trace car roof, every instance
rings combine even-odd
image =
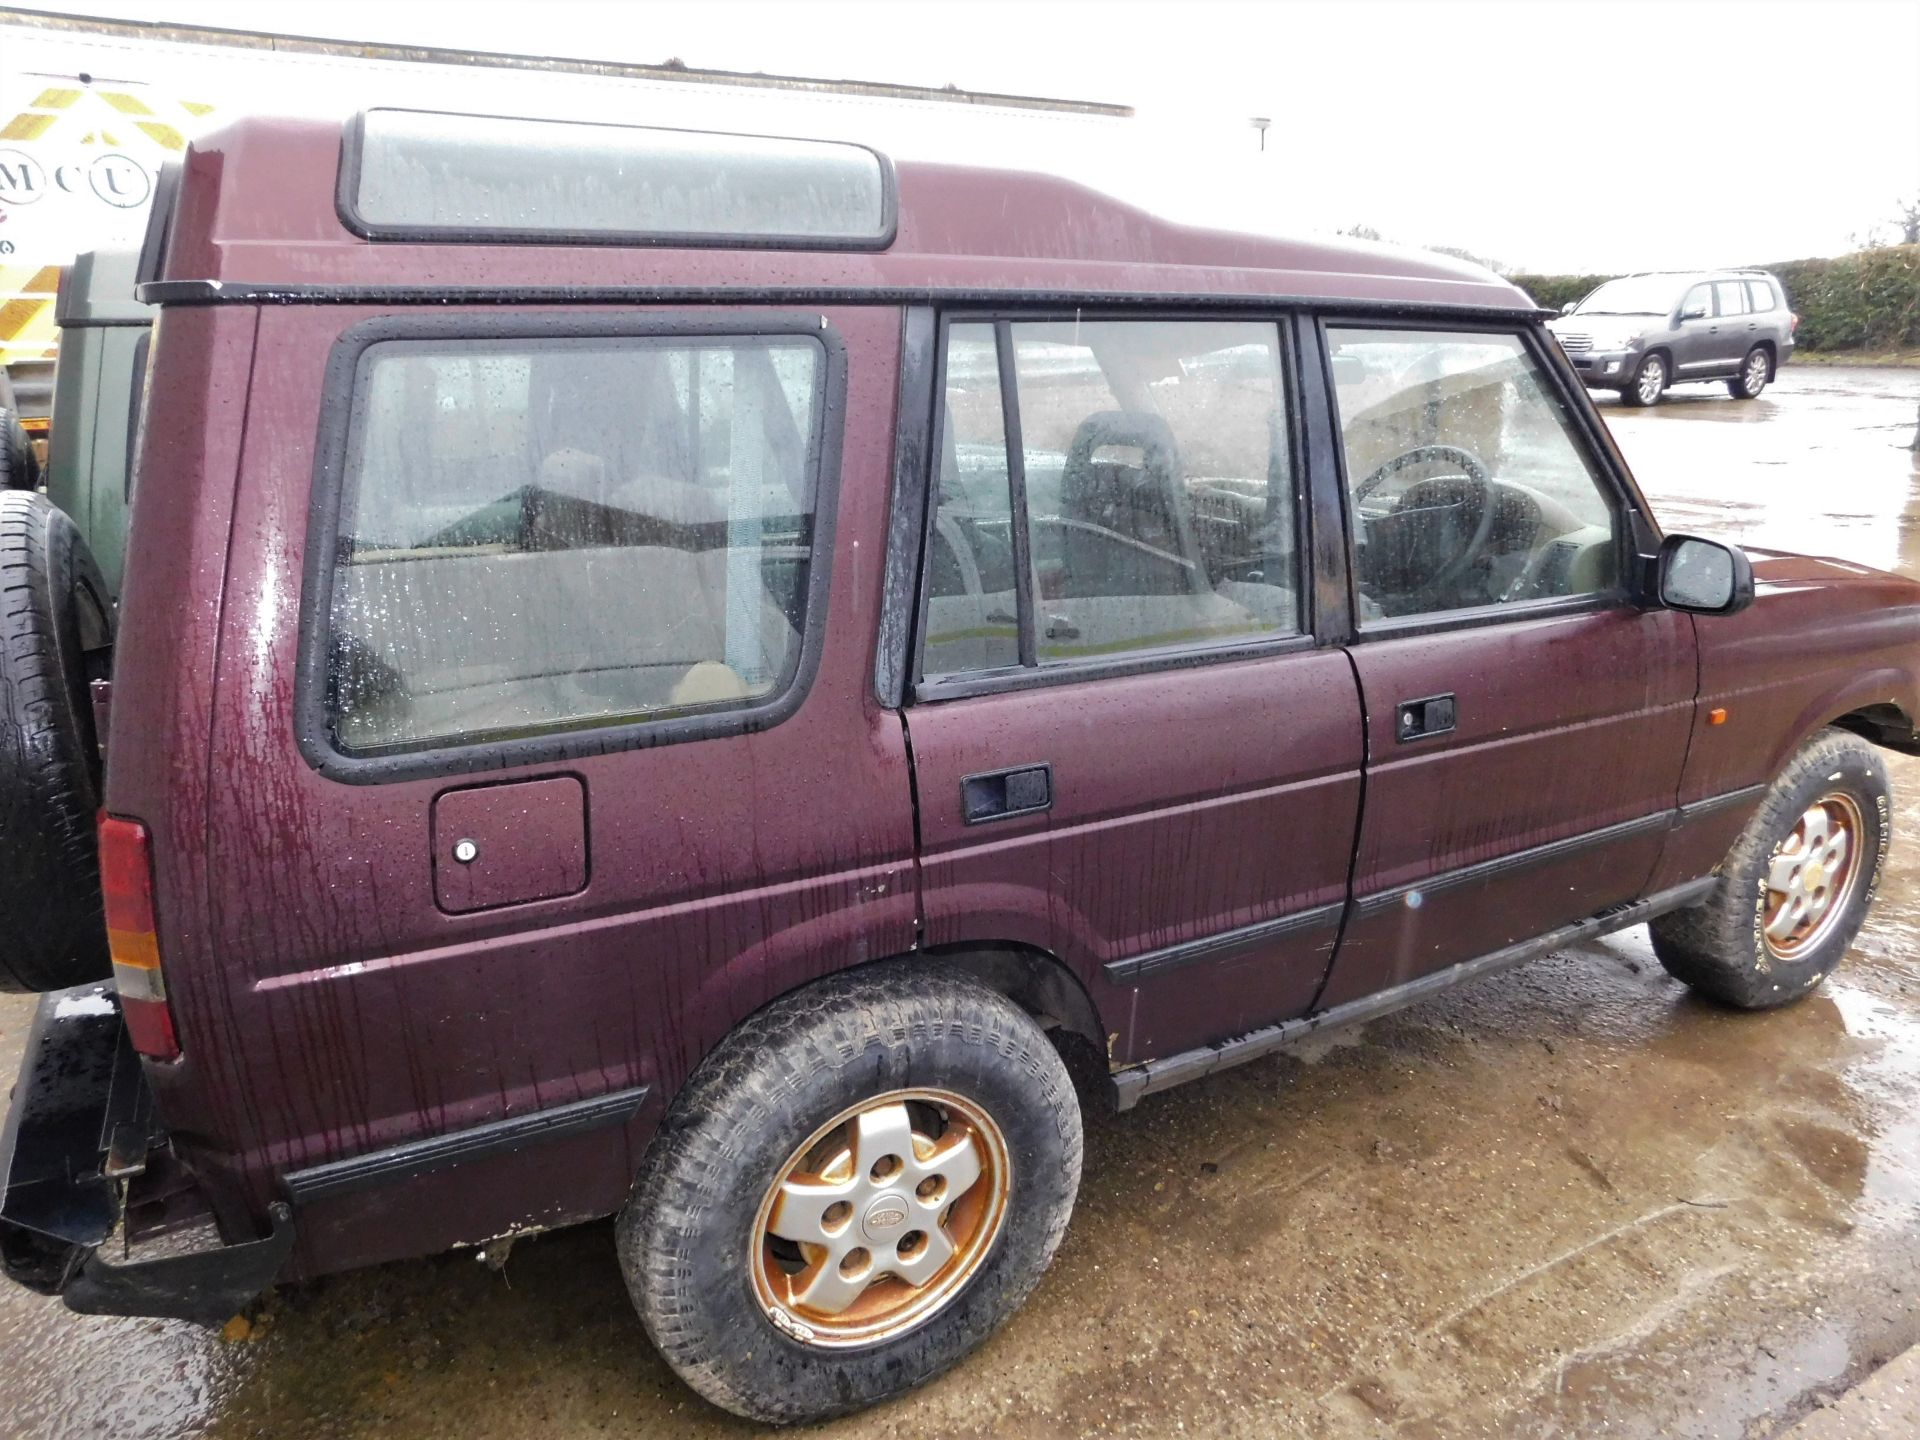
[[[1731,268],[1725,269],[1638,272],[1616,278],[1658,278],[1671,277],[1677,282],[1683,281],[1693,283],[1723,279],[1773,278],[1771,272],[1756,268]]]
[[[1010,298],[1065,301],[1181,297],[1201,306],[1272,297],[1331,299],[1390,309],[1441,306],[1539,314],[1526,294],[1488,269],[1430,252],[1344,239],[1285,239],[1183,226],[1068,179],[1030,172],[908,161],[889,168],[897,186],[897,229],[884,248],[726,248],[685,243],[538,243],[439,239],[370,240],[348,228],[337,200],[352,124],[250,116],[209,132],[189,146],[170,192],[162,253],[148,257],[146,300],[177,301],[327,295],[539,299],[560,291],[587,300],[711,298],[719,290],[743,297]]]

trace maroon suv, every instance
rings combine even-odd
[[[1651,920],[1658,956],[1686,984],[1742,1008],[1796,999],[1837,965],[1871,903],[1889,828],[1880,746],[1918,750],[1920,588],[1862,567],[1663,535],[1537,309],[1488,272],[1433,256],[1186,230],[1054,178],[890,162],[854,145],[383,110],[337,125],[246,120],[197,144],[165,187],[142,261],[156,313],[121,609],[103,613],[82,536],[39,496],[0,499],[0,888],[11,913],[0,973],[43,999],[1,1149],[0,1246],[9,1275],[82,1311],[222,1319],[270,1284],[616,1214],[620,1262],[651,1337],[693,1388],[742,1415],[791,1422],[862,1407],[939,1373],[1001,1324],[1041,1277],[1066,1227],[1081,1169],[1081,1106],[1140,1097],[1588,937]]]

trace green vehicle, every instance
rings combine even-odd
[[[112,596],[118,597],[123,563],[139,397],[143,388],[153,313],[134,298],[138,255],[134,251],[93,251],[77,257],[62,279],[56,309],[60,338],[54,381],[53,422],[44,484],[50,500],[70,517],[84,535]]]

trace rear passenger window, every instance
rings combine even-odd
[[[928,540],[926,629],[921,661],[926,675],[946,675],[1019,664],[1020,659],[1012,520],[1005,429],[994,327],[984,322],[950,326],[946,355],[946,387],[936,488],[936,518]]]
[[[1759,313],[1769,311],[1775,307],[1775,296],[1771,284],[1764,280],[1751,280],[1746,282],[1746,288],[1753,313]]]
[[[797,665],[813,539],[823,353],[808,337],[662,339],[622,337],[507,341],[390,341],[372,344],[359,359],[332,574],[327,707],[336,745],[352,755],[382,754],[760,704],[791,685]]]
[[[1721,316],[1734,316],[1746,313],[1747,309],[1744,284],[1738,281],[1715,282],[1714,287],[1717,297],[1717,313]]]
[[[1014,664],[1040,665],[1263,640],[1299,633],[1295,513],[1276,325],[1251,322],[1063,321],[1004,325],[966,323],[949,328],[941,462],[929,554],[923,675],[933,677]],[[1001,372],[1009,357],[1017,402],[1019,483],[1008,466]],[[1023,596],[1016,557],[1024,547],[1029,561]]]

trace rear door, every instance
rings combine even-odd
[[[1358,635],[1351,649],[1366,710],[1368,769],[1351,916],[1322,1004],[1334,1006],[1528,939],[1641,894],[1672,818],[1696,689],[1693,631],[1684,615],[1639,609],[1627,598],[1625,497],[1612,480],[1535,332],[1511,328],[1409,327],[1351,321],[1326,326],[1353,540]]]
[[[1307,524],[1297,484],[1297,391],[1276,321],[1080,316],[999,320],[952,315],[945,326],[916,676],[907,715],[920,815],[922,909],[930,947],[1018,943],[1060,956],[1082,977],[1109,1026],[1111,1059],[1144,1060],[1305,1012],[1322,982],[1341,919],[1359,802],[1362,731],[1352,669],[1338,649],[1315,644],[1300,579]]]

